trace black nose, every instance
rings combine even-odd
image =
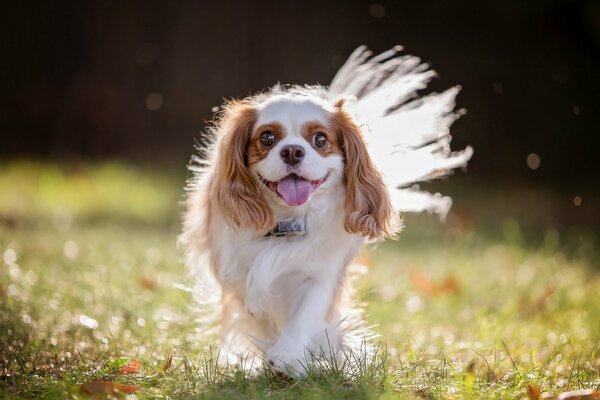
[[[305,151],[303,147],[299,145],[287,145],[282,148],[280,153],[281,157],[285,163],[292,166],[298,164],[303,159],[305,155]]]

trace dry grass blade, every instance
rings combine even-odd
[[[173,357],[172,353],[169,353],[169,354],[166,361],[162,367],[162,371],[165,372],[169,369],[170,369],[172,362]]]

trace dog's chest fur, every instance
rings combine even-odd
[[[359,250],[364,240],[360,235],[352,235],[344,230],[344,189],[341,182],[313,195],[310,202],[303,207],[296,207],[293,214],[285,213],[281,210],[274,209],[277,219],[306,219],[306,233],[300,237],[264,237],[255,231],[235,230],[225,220],[217,208],[211,217],[210,232],[214,266],[219,280],[238,294],[249,312],[256,317],[272,321],[275,332],[281,332],[289,317],[290,310],[294,307],[293,300],[295,291],[302,290],[304,281],[314,280],[330,285],[338,285],[344,274],[346,267]]]

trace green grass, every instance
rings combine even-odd
[[[514,199],[498,207],[490,207],[501,191],[457,182],[454,212],[445,225],[428,216],[407,216],[406,229],[397,242],[388,242],[368,251],[361,259],[370,266],[370,274],[358,282],[360,298],[365,301],[367,320],[381,336],[377,358],[367,362],[358,355],[344,370],[331,365],[296,380],[280,378],[266,370],[254,375],[235,368],[221,368],[215,362],[218,347],[214,327],[199,319],[176,242],[184,171],[166,173],[117,163],[71,164],[15,162],[0,164],[0,398],[83,398],[81,385],[97,379],[141,387],[131,398],[524,398],[528,383],[555,393],[578,388],[600,387],[600,273],[597,234],[590,229],[567,227],[554,228],[535,219],[535,209],[527,220],[530,195],[525,203]],[[131,359],[143,362],[137,374],[120,374],[119,367]],[[174,357],[170,368],[162,371],[169,354]]]

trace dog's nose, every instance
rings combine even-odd
[[[298,164],[303,159],[305,155],[305,151],[303,147],[299,145],[287,145],[282,148],[280,153],[281,157],[285,163],[292,166]]]

